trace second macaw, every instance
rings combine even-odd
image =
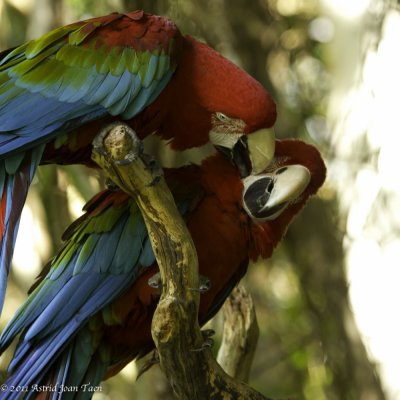
[[[150,351],[154,347],[150,331],[151,321],[160,293],[148,284],[149,279],[157,273],[158,269],[141,215],[133,199],[121,191],[104,191],[88,203],[85,214],[68,229],[64,247],[44,272],[27,300],[4,331],[0,339],[0,351],[4,350],[17,335],[22,334],[9,368],[10,375],[5,385],[31,388],[43,385],[78,387],[88,382],[95,386],[102,380],[117,373],[127,362]],[[199,166],[190,166],[166,172],[167,182],[174,195],[176,203],[186,222],[197,250],[200,273],[211,281],[211,290],[201,295],[199,322],[204,323],[216,313],[232,289],[245,273],[250,260],[270,257],[275,247],[283,236],[290,222],[322,184],[325,177],[325,167],[319,153],[314,147],[295,140],[277,141],[275,158],[266,172],[242,179],[236,169],[221,155],[212,156]],[[8,391],[2,394],[4,399],[14,399],[22,394]],[[70,397],[89,398],[91,394],[80,391]],[[25,395],[34,397],[36,392],[30,391]]]
[[[92,141],[103,125],[115,119],[125,120],[137,133],[141,139],[153,133],[168,141],[176,151],[204,145],[210,142],[224,153],[240,169],[242,176],[263,171],[274,156],[274,133],[269,129],[275,121],[275,104],[260,83],[206,45],[189,36],[182,35],[174,23],[167,18],[136,11],[128,13],[116,13],[75,23],[55,30],[15,48],[0,52],[0,310],[3,302],[7,277],[21,213],[29,186],[39,163],[58,163],[62,164],[81,163],[94,166],[90,158]]]

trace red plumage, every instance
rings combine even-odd
[[[200,170],[194,167],[168,172],[167,179],[173,189],[176,197],[183,196],[187,197],[188,193],[203,194],[197,197],[197,204],[187,217],[187,225],[196,247],[199,263],[199,273],[210,279],[211,287],[209,291],[201,295],[199,321],[204,324],[216,311],[216,303],[220,306],[231,290],[246,272],[249,260],[270,258],[274,249],[284,235],[292,219],[304,206],[309,198],[320,188],[325,178],[325,167],[317,149],[298,140],[277,141],[275,163],[282,165],[300,164],[307,167],[311,174],[310,183],[299,198],[274,220],[263,222],[252,221],[242,208],[242,195],[243,187],[236,170],[222,158],[214,157],[204,162]],[[108,376],[115,374],[130,360],[149,351],[153,346],[151,335],[151,322],[158,298],[158,291],[148,286],[148,279],[158,271],[158,266],[154,265],[136,281],[129,291],[111,304],[112,313],[117,316],[121,323],[111,326],[103,326],[98,330],[103,331],[103,341],[109,344],[113,354],[111,358],[121,360],[109,370]],[[127,195],[121,193],[111,195],[120,201],[124,198],[128,199]],[[104,205],[98,204],[101,209]]]
[[[47,382],[65,382],[78,385],[89,376],[99,380],[102,375],[106,378],[116,373],[129,361],[148,352],[154,346],[151,336],[151,321],[160,293],[148,284],[149,278],[159,271],[149,248],[143,221],[138,221],[135,200],[121,191],[105,191],[89,202],[84,215],[70,227],[66,234],[68,242],[43,273],[29,299],[6,328],[0,340],[1,351],[7,347],[16,334],[21,333],[21,342],[9,367],[11,374],[6,383],[14,385]],[[192,166],[166,171],[167,182],[179,206],[186,205],[185,220],[195,245],[199,262],[199,273],[211,281],[211,289],[200,297],[199,321],[202,325],[217,312],[230,292],[245,273],[250,259],[269,258],[284,234],[291,220],[323,183],[325,176],[325,166],[317,150],[299,141],[283,141],[277,143],[277,150],[269,171],[259,176],[241,179],[237,170],[219,154],[204,160],[200,167]],[[75,370],[77,363],[84,364]],[[262,212],[258,214],[260,203]],[[132,221],[127,225],[122,222]]]
[[[93,23],[82,29],[92,31],[81,44],[85,47],[98,47],[102,45],[112,53],[114,46],[126,46],[142,51],[168,51],[172,61],[177,63],[177,68],[171,80],[155,101],[133,118],[126,121],[137,133],[141,139],[153,133],[171,141],[171,145],[174,149],[181,150],[203,145],[209,141],[209,133],[212,127],[212,113],[221,112],[227,116],[244,121],[244,131],[232,132],[250,134],[258,129],[270,127],[274,124],[276,117],[276,107],[271,97],[258,81],[208,46],[189,36],[183,36],[173,22],[164,17],[156,16],[138,11],[121,16],[117,14],[93,19]],[[54,162],[62,164],[79,163],[94,166],[90,158],[92,140],[103,125],[119,118],[109,116],[83,125],[70,132],[68,141],[63,147],[51,142],[47,145],[42,161],[44,163]],[[99,27],[96,22],[109,18],[106,24]]]

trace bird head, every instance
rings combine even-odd
[[[210,143],[237,167],[242,177],[263,172],[273,159],[275,146],[275,136],[272,127],[276,118],[276,111],[274,102],[262,85],[243,70],[206,45],[186,35],[182,43],[176,71],[171,81],[159,98],[150,108],[155,110],[153,120],[159,122],[157,129],[159,136],[170,141],[170,146],[175,150],[184,150],[205,145]]]
[[[250,249],[249,256],[253,259],[270,257],[275,247],[284,235],[292,219],[305,205],[311,196],[315,194],[324,182],[326,170],[324,163],[318,150],[314,147],[299,140],[277,140],[275,146],[275,155],[266,170],[257,175],[252,175],[241,179],[237,170],[230,165],[225,159],[220,156],[211,157],[202,164],[203,174],[203,184],[207,192],[211,193],[219,199],[221,206],[221,213],[230,210],[242,209],[240,220],[243,228],[249,230]]]
[[[238,168],[241,177],[257,174],[265,170],[273,158],[275,146],[275,137],[273,129],[269,128],[262,128],[248,134],[246,134],[247,127],[245,121],[239,118],[232,118],[221,112],[215,112],[211,114],[211,128],[209,132],[209,136],[210,142]]]
[[[326,168],[319,152],[316,148],[299,140],[276,141],[276,149],[274,157],[267,170],[256,176],[250,176],[243,179],[242,206],[253,222],[252,231],[254,246],[251,256],[254,260],[259,256],[266,258],[272,254],[273,249],[284,235],[292,219],[305,205],[311,196],[315,194],[325,181]]]

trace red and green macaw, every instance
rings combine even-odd
[[[129,13],[116,13],[75,23],[54,30],[38,39],[30,41],[18,47],[0,53],[0,293],[0,310],[3,301],[7,277],[20,217],[30,183],[39,164],[49,163],[93,165],[90,158],[92,140],[104,124],[117,119],[126,121],[138,134],[141,139],[154,133],[169,141],[172,148],[182,150],[211,143],[225,154],[238,168],[243,176],[263,171],[272,159],[274,151],[274,134],[270,129],[276,118],[274,102],[262,86],[253,78],[206,45],[189,36],[182,35],[174,23],[166,18],[137,11]]]
[[[87,204],[85,214],[66,231],[67,242],[45,271],[25,302],[5,329],[0,339],[0,350],[4,351],[17,335],[21,334],[18,346],[9,367],[8,387],[32,387],[44,385],[75,387],[90,382],[94,387],[102,380],[117,373],[127,362],[150,351],[153,347],[150,329],[151,321],[159,296],[159,291],[148,284],[149,279],[157,273],[158,269],[141,214],[134,200],[121,191],[103,191]],[[322,184],[325,177],[325,167],[318,151],[312,146],[296,140],[277,141],[275,156],[266,172],[241,178],[237,169],[219,154],[207,159],[199,166],[189,166],[166,172],[167,182],[173,193],[177,205],[185,220],[197,250],[200,274],[210,279],[211,286],[209,291],[201,295],[199,320],[202,324],[212,317],[221,306],[231,290],[246,272],[249,261],[269,257],[284,234],[290,222]],[[3,392],[3,399],[19,398],[21,393]],[[80,390],[79,395],[85,398],[91,395]],[[38,392],[25,393],[34,397]]]

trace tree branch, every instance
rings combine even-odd
[[[223,306],[224,324],[222,342],[218,353],[217,360],[226,373],[235,378],[248,383],[252,363],[256,348],[259,335],[259,329],[252,298],[243,285],[239,284],[232,292]]]
[[[198,324],[199,291],[195,291],[199,286],[197,255],[193,242],[184,222],[176,208],[174,200],[159,170],[151,158],[143,153],[142,144],[131,129],[127,125],[117,123],[106,127],[96,138],[93,143],[94,148],[92,158],[121,189],[135,197],[143,215],[160,270],[163,288],[161,297],[153,318],[152,329],[152,336],[159,353],[161,367],[169,380],[177,398],[184,400],[207,399],[265,399],[265,397],[242,383],[237,382],[226,374],[213,358],[210,349],[206,346]]]

